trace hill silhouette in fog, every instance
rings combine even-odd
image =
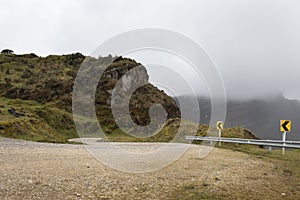
[[[281,139],[281,133],[279,130],[279,121],[282,119],[287,119],[292,120],[292,132],[287,134],[287,140],[300,140],[300,101],[296,100],[292,100],[285,98],[283,95],[280,94],[248,100],[237,100],[231,99],[227,100],[227,111],[226,116],[225,127],[229,127],[240,126],[249,129],[255,133],[259,138],[264,139]],[[203,97],[198,97],[198,99],[200,110],[200,123],[204,124],[208,124],[210,120],[211,114],[211,102],[209,98],[201,96]],[[197,109],[189,106],[187,112],[190,113],[190,119],[192,119]],[[179,97],[185,101],[190,101],[192,97],[186,96]]]

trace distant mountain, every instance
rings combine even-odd
[[[262,138],[271,139],[281,139],[281,133],[279,130],[279,121],[282,119],[287,119],[292,121],[292,129],[291,133],[288,133],[287,138],[289,140],[300,140],[300,102],[295,100],[289,100],[285,98],[281,95],[267,99],[260,99],[245,101],[234,101],[232,100],[228,102],[228,109],[227,113],[226,126],[230,126],[238,124],[242,126],[251,130],[256,133],[258,137]]]
[[[292,120],[292,132],[287,134],[287,140],[300,140],[300,102],[296,100],[291,100],[287,99],[282,95],[272,95],[265,98],[258,98],[250,100],[227,100],[227,109],[225,127],[229,127],[240,126],[244,128],[248,129],[254,132],[256,136],[260,138],[267,139],[281,139],[281,133],[279,130],[279,120],[284,119]],[[211,103],[208,97],[198,97],[201,118],[200,119],[200,123],[205,123],[206,125],[209,121],[211,116]],[[195,108],[189,107],[187,111],[191,114],[191,116],[195,115]],[[191,97],[187,96],[181,97],[185,101],[190,101]],[[177,101],[177,97],[173,99]]]

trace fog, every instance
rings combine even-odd
[[[135,29],[147,27],[169,29],[185,35],[202,46],[213,61],[221,74],[228,98],[245,99],[261,97],[268,97],[272,94],[283,93],[289,98],[300,98],[300,92],[298,88],[300,84],[299,76],[300,72],[300,2],[296,0],[200,0],[176,1],[172,0],[156,1],[132,1],[112,0],[108,1],[86,0],[54,0],[50,1],[28,0],[24,1],[18,0],[1,0],[0,17],[1,34],[0,49],[8,48],[13,50],[17,53],[26,53],[33,52],[39,55],[44,56],[51,54],[62,54],[78,52],[88,55],[101,43],[118,34]],[[205,93],[205,77],[198,79],[192,78],[193,72],[184,74],[190,79],[198,93]],[[175,64],[174,59],[170,59],[168,66],[176,66],[179,71],[189,72],[186,65],[180,65],[178,60]],[[146,53],[142,55],[131,55],[140,62],[148,63]],[[150,70],[150,80],[155,82],[155,77],[160,75],[159,70]],[[150,62],[160,63],[169,57],[165,56],[156,60]],[[176,78],[170,75],[168,79],[176,83]],[[181,85],[177,83],[180,92],[185,90],[180,89]]]

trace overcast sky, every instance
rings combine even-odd
[[[283,92],[290,98],[300,98],[300,54],[300,1],[296,0],[186,0],[179,1],[171,0],[148,1],[144,0],[131,1],[127,0],[51,0],[47,1],[35,0],[0,0],[0,24],[1,28],[0,49],[8,48],[13,50],[17,53],[25,53],[32,52],[44,56],[50,54],[63,54],[75,52],[81,52],[87,55],[91,53],[98,45],[112,37],[125,31],[141,28],[162,28],[176,31],[189,37],[203,47],[219,69],[225,84],[226,92],[229,97],[244,98],[251,98],[259,96],[268,96],[272,93]]]

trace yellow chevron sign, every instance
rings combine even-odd
[[[218,121],[216,125],[217,129],[219,130],[223,130],[223,122],[222,121]]]
[[[291,130],[291,121],[289,120],[280,120],[280,131],[283,132],[290,132]]]

